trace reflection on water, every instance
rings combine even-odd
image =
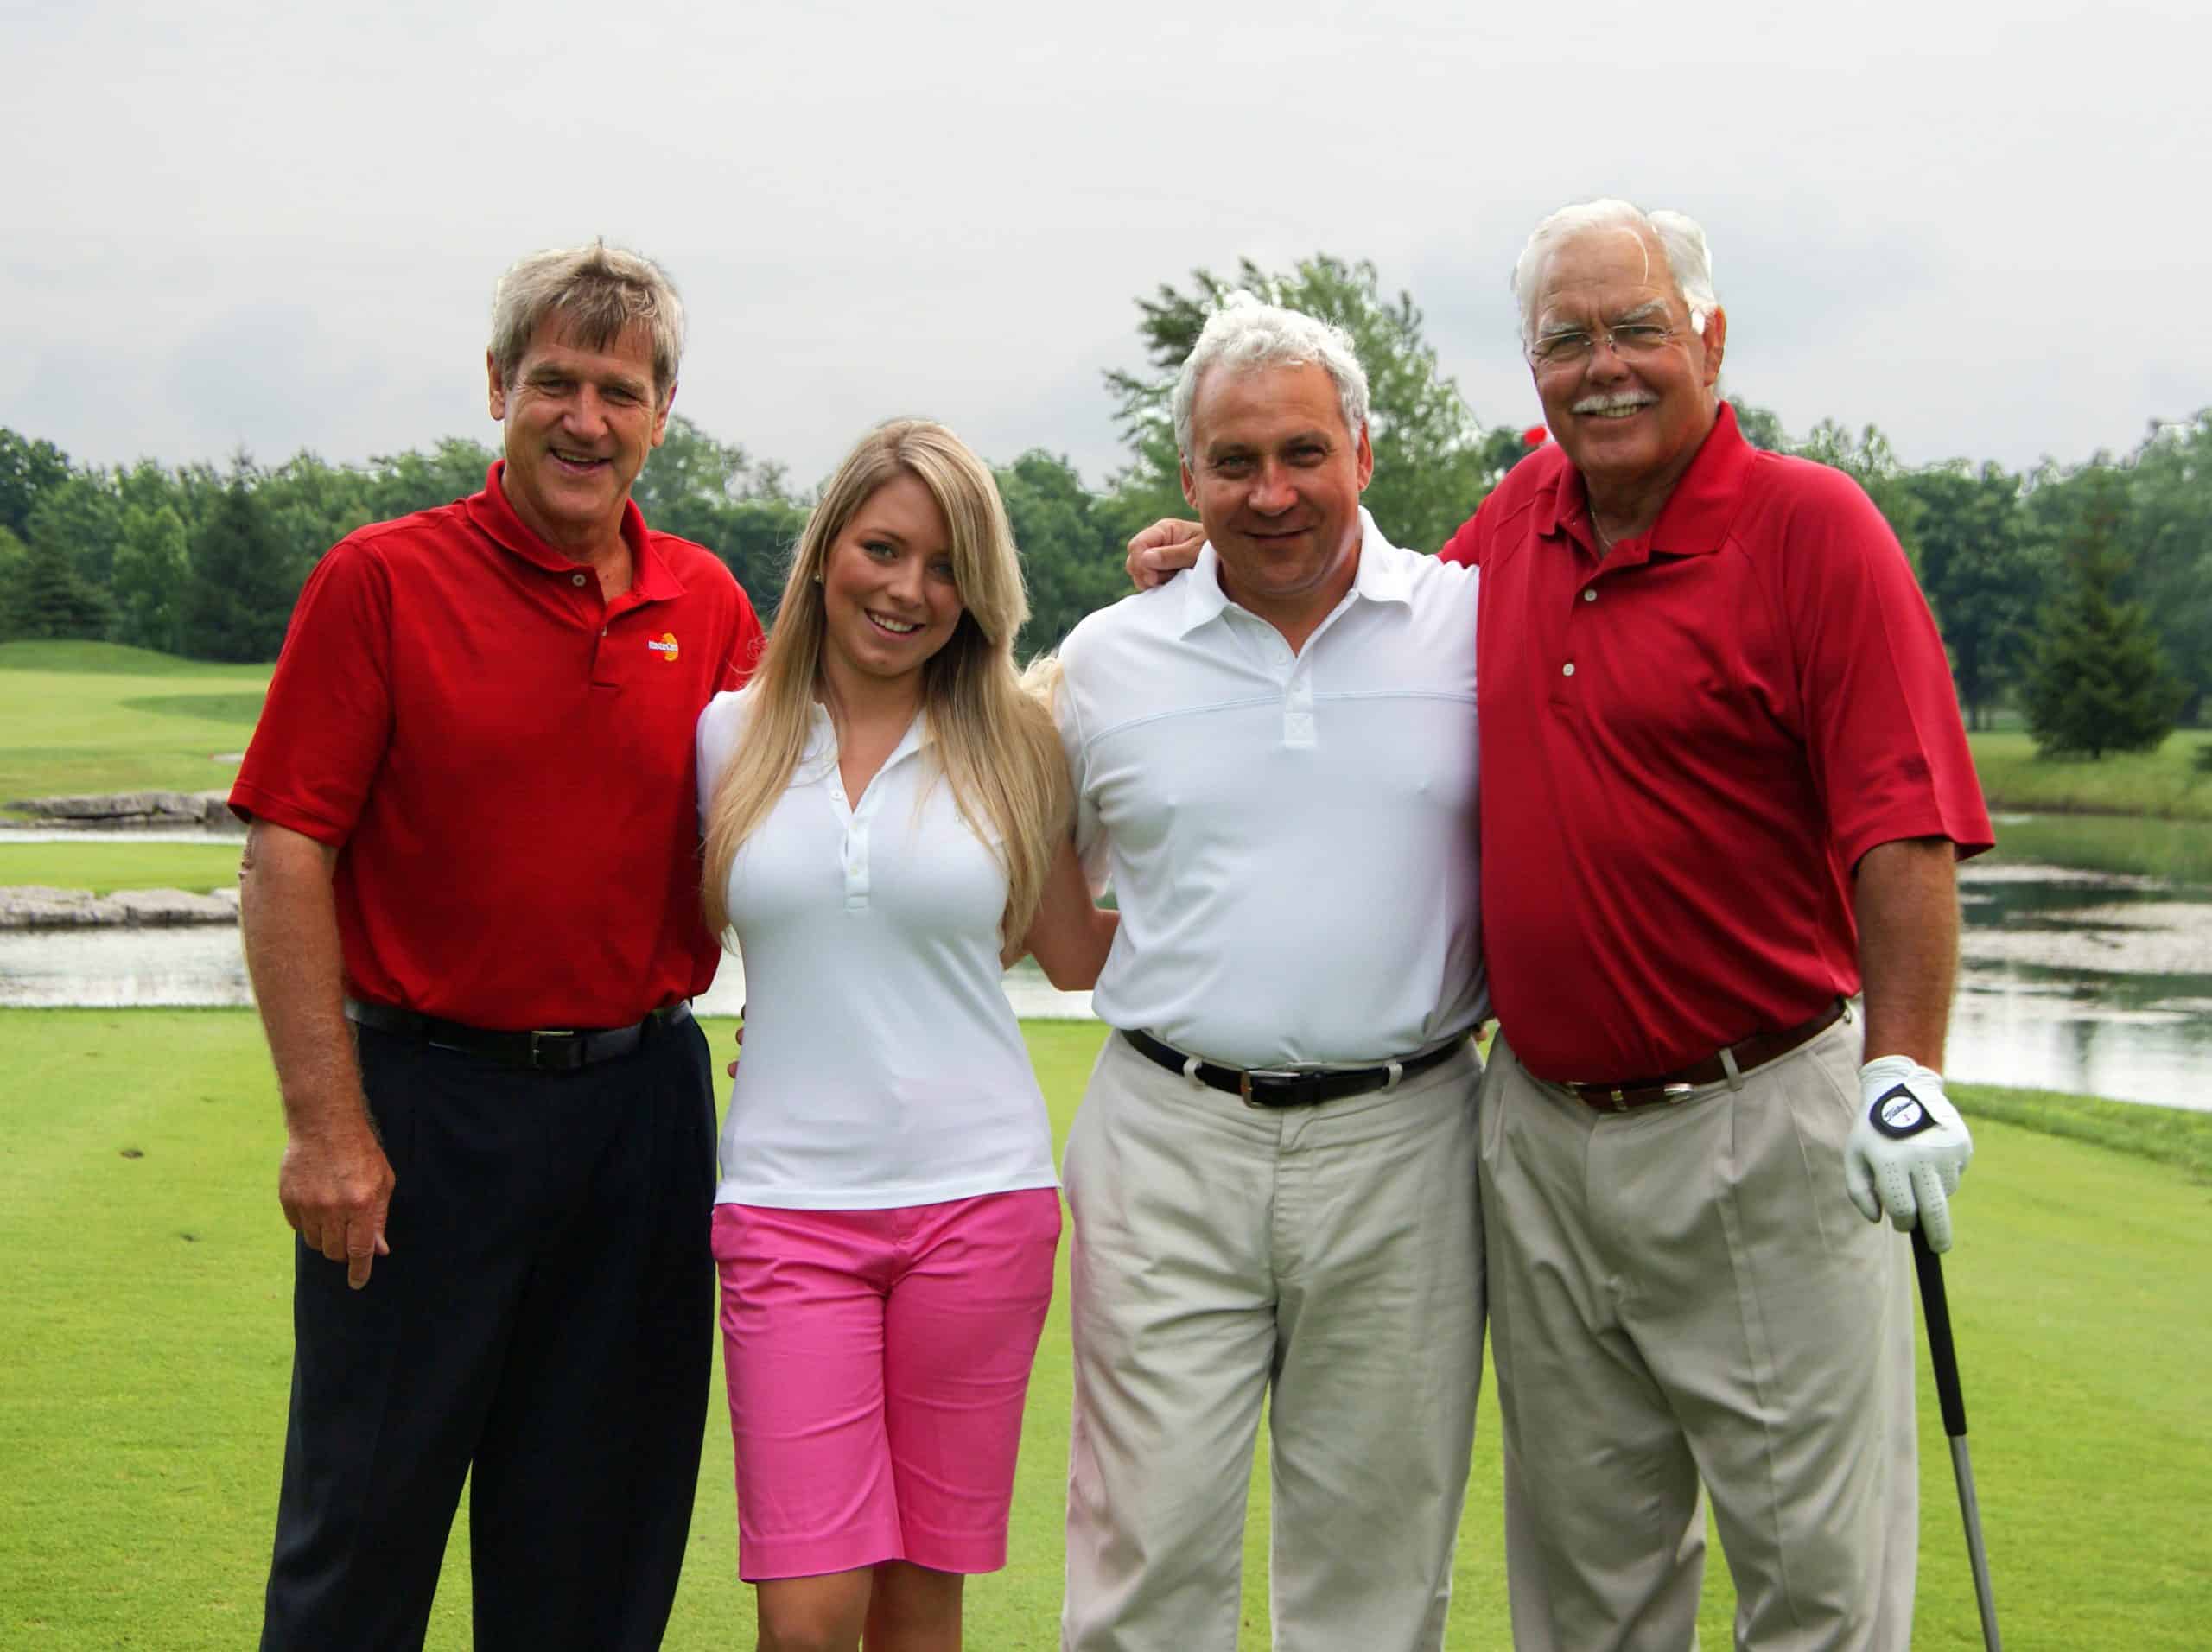
[[[1962,968],[1947,1058],[1948,1072],[1957,1078],[2203,1109],[2212,1108],[2212,824],[2063,816],[1999,818],[1997,851],[1961,868]]]
[[[2056,816],[1999,822],[1999,850],[1962,868],[1963,963],[1946,1065],[1951,1077],[2202,1109],[2212,1108],[2212,825]],[[243,1005],[251,1001],[234,928],[0,932],[0,1005]],[[1027,962],[1007,975],[1007,995],[1020,1016],[1087,1019],[1089,994],[1057,993]],[[745,1001],[738,961],[726,958],[720,978],[698,1006],[704,1014],[734,1014]]]
[[[22,931],[0,931],[0,1005],[29,1007],[226,1007],[252,1003],[237,929],[224,924],[173,928]],[[1088,993],[1061,993],[1052,988],[1034,963],[1026,960],[1007,974],[1007,992],[1018,1015],[1033,1019],[1088,1019],[1091,1013]],[[742,970],[737,959],[726,956],[714,987],[696,1002],[699,1013],[735,1015],[745,1001]]]
[[[168,928],[0,931],[0,1004],[23,1007],[182,1007],[248,1005],[252,1001],[236,927],[219,924]]]
[[[68,843],[73,845],[110,845],[121,849],[148,843],[203,843],[237,846],[244,843],[246,830],[242,824],[223,827],[175,825],[95,829],[86,827],[28,826],[8,823],[0,825],[0,845],[34,843]]]

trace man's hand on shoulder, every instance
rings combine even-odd
[[[1184,519],[1162,518],[1130,538],[1124,568],[1134,586],[1141,591],[1153,588],[1196,563],[1205,535],[1199,524]]]
[[[279,1197],[288,1223],[299,1232],[304,1242],[332,1262],[346,1264],[349,1286],[357,1291],[367,1284],[375,1257],[390,1254],[384,1233],[396,1178],[364,1109],[356,1106],[349,1120],[336,1108],[340,1119],[294,1128],[289,1134],[280,1169]]]
[[[1869,1222],[1878,1222],[1885,1210],[1899,1231],[1922,1227],[1932,1251],[1946,1252],[1954,1242],[1948,1197],[1955,1191],[1974,1151],[1967,1125],[1945,1096],[1940,1074],[1906,1056],[1891,1055],[1868,1061],[1860,1070],[1861,1108],[1845,1147],[1846,1191]]]

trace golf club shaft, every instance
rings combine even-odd
[[[1941,1261],[1916,1225],[1910,1236],[1923,1302],[1923,1318],[1945,1432],[1948,1439],[1986,1652],[2002,1652],[1968,1448],[1965,1412]]]
[[[1967,1444],[1963,1436],[1954,1436],[1948,1441],[1967,1544],[1971,1571],[1986,1652],[2002,1652],[1985,1548],[1981,1539],[1979,1509]]]

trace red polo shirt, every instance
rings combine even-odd
[[[1484,922],[1494,1001],[1503,1032],[1529,1071],[1551,1080],[1618,1081],[1671,1072],[1756,1032],[1795,1026],[1859,984],[1849,868],[1879,842],[1942,836],[1970,855],[1993,842],[1941,639],[1895,536],[1864,492],[1840,471],[1750,448],[1726,405],[1652,530],[1598,556],[1581,481],[1555,444],[1518,464],[1441,554],[1483,569],[1478,625]]]
[[[699,917],[694,727],[709,698],[743,682],[763,637],[748,600],[719,558],[698,545],[648,531],[634,503],[626,505],[621,531],[633,558],[631,589],[603,600],[595,576],[524,528],[508,504],[496,463],[481,493],[444,507],[359,530],[325,555],[302,588],[260,720],[230,799],[232,808],[339,848],[334,886],[349,994],[486,1028],[622,1026],[710,985],[721,950]]]

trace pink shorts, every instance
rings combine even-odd
[[[979,1573],[1004,1566],[1012,1488],[1027,1383],[1052,1289],[1062,1212],[1057,1191],[1046,1188],[880,1210],[814,1210],[719,1204],[714,1216],[740,1529],[739,1574],[746,1582],[842,1572],[899,1559],[945,1573]]]

